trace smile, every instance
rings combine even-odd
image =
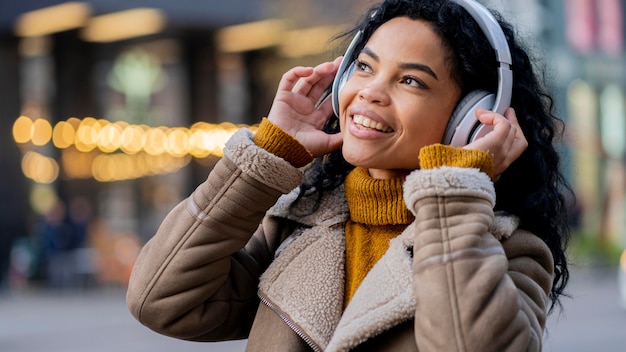
[[[355,115],[354,114],[353,119],[354,124],[361,128],[365,128],[372,129],[383,132],[388,133],[388,132],[392,132],[392,129],[384,126],[381,122],[377,122],[369,118],[362,115]]]

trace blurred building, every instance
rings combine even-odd
[[[625,171],[626,133],[625,87],[626,83],[626,58],[624,54],[624,16],[626,12],[623,0],[490,0],[484,1],[497,9],[518,27],[520,35],[531,49],[539,67],[546,68],[544,73],[554,98],[553,102],[557,113],[566,123],[565,136],[561,143],[563,158],[563,169],[572,184],[577,199],[576,203],[570,202],[571,223],[574,237],[573,246],[586,251],[590,249],[609,256],[611,261],[616,260],[622,248],[626,247],[626,175]]]
[[[549,58],[555,70],[554,81],[558,96],[558,103],[568,119],[568,131],[566,141],[570,157],[569,163],[564,166],[569,170],[578,199],[578,205],[574,214],[579,213],[577,230],[578,240],[597,246],[604,253],[617,259],[617,254],[626,244],[626,174],[624,170],[626,153],[626,114],[625,110],[626,60],[624,53],[624,16],[626,11],[622,0],[566,0],[562,1],[547,1],[550,11],[555,14],[553,24],[558,30],[552,31],[547,38]]]
[[[0,274],[9,265],[12,280],[34,276],[67,284],[67,275],[124,284],[138,248],[153,234],[165,214],[200,183],[220,156],[224,141],[239,127],[256,125],[268,111],[281,73],[295,65],[313,65],[342,53],[331,38],[354,23],[358,14],[376,0],[233,0],[225,2],[184,0],[98,0],[67,2],[51,0],[1,1],[0,7],[0,134],[0,239]],[[575,186],[581,212],[578,224],[589,237],[620,244],[624,236],[624,156],[626,125],[624,104],[623,3],[618,0],[485,0],[516,25],[546,70],[559,114],[567,121],[568,135],[563,142],[564,168]],[[62,267],[73,266],[73,274],[49,268],[57,262]],[[72,256],[50,258],[62,251],[72,251]]]
[[[96,275],[98,280],[124,283],[138,247],[149,239],[167,211],[198,185],[221,155],[223,144],[239,127],[256,125],[269,109],[280,75],[287,67],[319,63],[340,54],[329,39],[353,23],[345,23],[345,18],[369,4],[362,1],[257,0],[205,1],[183,0],[97,0],[83,1],[28,0],[0,3],[0,61],[1,85],[0,104],[2,140],[0,163],[3,167],[1,195],[2,225],[0,253],[14,280],[30,275],[61,286],[76,284],[71,280]]]

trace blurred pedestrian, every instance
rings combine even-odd
[[[139,321],[158,332],[181,339],[211,341],[248,338],[248,351],[540,351],[547,314],[562,292],[569,276],[563,247],[568,233],[563,192],[569,189],[559,169],[559,157],[552,143],[560,120],[551,112],[552,100],[541,85],[530,58],[516,38],[512,27],[473,0],[387,0],[369,10],[352,33],[354,39],[343,58],[313,67],[296,67],[283,74],[271,110],[255,134],[243,129],[229,140],[223,157],[200,186],[165,218],[155,236],[145,245],[135,264],[126,296],[131,312]]]
[[[26,241],[29,233],[29,230],[26,218],[28,203],[28,196],[24,179],[19,173],[14,171],[19,167],[19,162],[11,156],[19,155],[19,151],[15,143],[10,142],[0,146],[0,170],[4,170],[0,174],[0,291],[2,291],[10,289],[10,280],[9,275],[11,263],[11,253],[18,242],[22,243]]]
[[[62,200],[57,200],[49,210],[43,215],[40,234],[43,274],[47,285],[56,288],[67,288],[72,286],[72,274],[73,264],[71,252],[74,245],[74,233],[67,216],[67,208],[65,204]]]

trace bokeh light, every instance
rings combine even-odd
[[[22,160],[22,170],[25,176],[31,179],[37,183],[45,184],[49,184],[55,181],[59,175],[59,165],[54,159],[29,150],[24,156]]]
[[[88,117],[81,119],[74,117],[58,122],[54,127],[45,119],[33,119],[27,116],[19,116],[13,124],[13,139],[25,148],[22,166],[25,175],[38,183],[46,184],[56,181],[62,168],[63,175],[69,179],[78,179],[93,178],[101,182],[112,182],[174,172],[188,165],[192,158],[203,159],[212,156],[221,157],[226,142],[235,132],[244,127],[256,130],[257,126],[237,125],[230,123],[211,124],[206,122],[197,122],[189,128],[183,127],[150,126],[133,124],[123,121],[111,122],[107,120]],[[60,151],[60,167],[56,160],[34,152],[32,148],[45,146],[50,143]]]
[[[31,139],[33,134],[33,123],[32,119],[26,116],[21,116],[16,119],[13,125],[13,132],[12,130],[14,140],[19,144],[24,144],[29,143]]]
[[[32,129],[32,137],[31,142],[36,146],[42,146],[47,144],[52,138],[52,127],[50,123],[46,120],[41,118],[37,118],[33,123]]]

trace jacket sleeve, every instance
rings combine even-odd
[[[275,219],[264,217],[266,212],[281,196],[296,187],[301,179],[301,172],[286,161],[254,145],[252,133],[245,129],[235,134],[227,144],[224,157],[218,162],[205,181],[185,200],[180,203],[166,216],[156,234],[142,249],[132,270],[127,295],[127,303],[131,312],[141,323],[162,334],[183,339],[209,341],[246,338],[252,323],[258,303],[257,293],[258,279],[273,258],[274,252],[289,230]]]
[[[553,264],[550,250],[540,238],[526,231],[516,230],[506,239],[498,240],[493,231],[495,194],[492,183],[487,175],[476,168],[443,167],[416,171],[408,177],[405,186],[405,197],[408,207],[416,215],[413,266],[413,286],[416,299],[415,330],[416,342],[420,351],[540,351],[546,318],[548,295],[551,289]]]

